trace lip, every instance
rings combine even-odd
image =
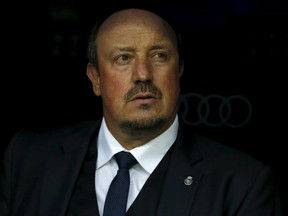
[[[154,95],[155,94],[150,93],[140,93],[138,94],[133,97],[132,97],[130,101],[145,101],[154,100],[158,98]]]

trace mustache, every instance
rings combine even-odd
[[[159,98],[163,97],[162,96],[162,92],[155,86],[151,83],[145,82],[140,82],[132,88],[125,94],[124,99],[126,102],[131,100],[133,97],[139,93],[147,93],[147,92],[151,93],[154,97]]]

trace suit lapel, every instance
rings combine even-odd
[[[66,136],[69,138],[64,139],[62,143],[61,142],[63,152],[59,150],[56,154],[56,156],[50,159],[47,163],[45,169],[45,174],[43,182],[43,189],[40,198],[40,203],[39,216],[48,216],[53,215],[64,216],[76,181],[80,171],[86,154],[91,141],[96,143],[96,139],[93,133],[98,130],[95,128],[95,124],[92,125],[84,126],[75,132],[72,132]]]
[[[172,216],[179,215],[184,216],[189,215],[194,198],[199,184],[201,180],[203,174],[201,170],[197,168],[197,163],[203,158],[199,151],[195,148],[193,148],[194,144],[194,138],[190,136],[192,141],[186,142],[183,141],[180,132],[175,143],[175,148],[171,156],[171,160],[170,160],[160,200],[157,215],[160,216],[164,215],[167,216]]]

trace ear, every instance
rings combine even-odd
[[[99,71],[97,71],[95,67],[89,62],[87,65],[86,72],[86,73],[88,77],[92,83],[93,90],[95,95],[98,96],[102,95],[101,94],[100,81],[100,76]]]

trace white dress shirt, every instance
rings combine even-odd
[[[159,163],[176,139],[178,128],[178,117],[177,115],[173,123],[167,130],[157,137],[144,145],[132,149],[129,152],[137,159],[138,163],[129,170],[130,174],[130,186],[127,204],[127,209],[129,208],[137,196],[147,179]],[[116,174],[118,169],[117,163],[113,157],[113,155],[121,151],[126,151],[113,136],[108,129],[103,117],[97,141],[98,154],[96,164],[95,187],[99,210],[100,216],[102,216],[104,207],[105,199],[107,193],[111,182]]]

